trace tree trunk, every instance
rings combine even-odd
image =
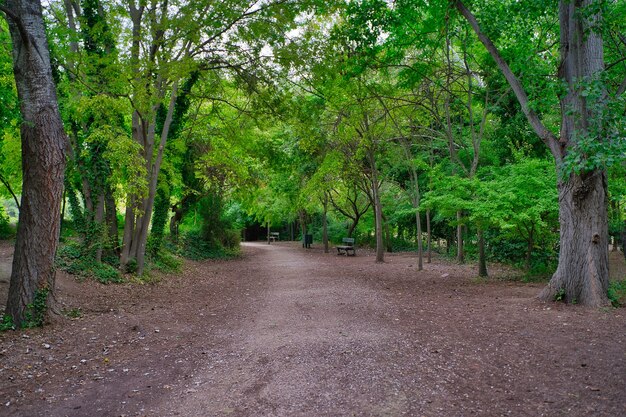
[[[468,21],[494,60],[512,88],[530,125],[552,152],[558,167],[570,152],[579,152],[575,146],[583,137],[599,145],[603,140],[604,129],[602,123],[606,109],[606,95],[597,91],[604,89],[601,76],[604,69],[601,8],[595,6],[595,0],[559,1],[560,47],[561,63],[557,72],[568,93],[561,96],[561,120],[560,139],[544,126],[539,116],[533,109],[523,87],[490,39],[483,33],[476,19],[460,0],[455,0],[454,5]],[[607,295],[608,281],[608,237],[606,181],[606,174],[601,166],[579,174],[572,174],[558,184],[559,194],[560,250],[558,267],[549,284],[538,296],[544,300],[553,300],[557,294],[562,291],[566,302],[575,302],[594,307],[610,305]],[[559,178],[565,175],[559,172]]]
[[[606,203],[607,205],[607,189],[606,174],[600,171],[582,176],[573,175],[565,182],[559,183],[559,198],[560,242],[559,263],[556,271],[548,285],[540,294],[541,299],[549,301],[554,300],[557,294],[563,293],[565,302],[594,306],[608,305],[607,291],[608,287],[608,233]]]
[[[430,210],[427,210],[426,214],[427,232],[427,263],[431,263],[431,254],[432,248],[431,249],[432,232],[431,234]]]
[[[371,171],[371,176],[372,202],[374,206],[375,216],[375,226],[376,248],[376,262],[384,262],[384,246],[383,237],[382,210],[379,193],[378,174],[375,162],[375,158],[371,149],[368,154]]]
[[[624,257],[626,261],[626,221],[624,221],[622,230],[621,235],[621,244],[622,252],[624,256]]]
[[[146,165],[148,170],[148,195],[142,204],[142,215],[137,217],[133,225],[134,230],[130,244],[130,256],[135,258],[137,262],[137,275],[143,274],[145,261],[145,256],[148,233],[156,192],[157,182],[163,157],[164,150],[172,120],[177,96],[178,83],[174,82],[172,89],[166,118],[161,134],[159,146],[157,150],[156,157],[153,163],[152,158],[154,143],[154,132],[156,120],[153,120],[147,130],[143,129],[133,131],[138,134],[137,141],[141,143],[142,137],[146,144],[143,157],[146,161]]]
[[[360,219],[353,219],[347,231],[347,237],[352,237],[355,230],[358,224],[358,220]]]
[[[479,228],[477,232],[478,236],[479,258],[479,277],[487,277],[488,275],[486,263],[484,232]]]
[[[534,245],[534,224],[533,227],[529,230],[528,235],[527,249],[526,256],[525,265],[525,269],[527,272],[530,271],[531,267],[532,249]]]
[[[424,270],[423,269],[423,250],[422,239],[421,220],[419,211],[416,211],[415,217],[416,216],[417,234],[416,238],[418,247],[418,271]],[[419,205],[419,203],[416,204]]]
[[[107,237],[107,243],[108,251],[115,256],[119,256],[119,245],[118,224],[116,202],[111,190],[108,186],[105,196],[106,219]]]
[[[461,224],[462,216],[461,211],[457,211],[457,223],[458,221],[457,228],[456,236],[457,244],[457,262],[460,264],[464,263],[464,250],[463,241],[464,243],[463,236],[463,225]]]
[[[94,223],[93,228],[95,229],[95,233],[92,239],[96,246],[95,251],[95,260],[97,263],[101,263],[102,259],[103,248],[105,232],[104,228],[105,224],[104,222],[105,214],[105,197],[103,193],[98,196],[96,210],[94,214]]]
[[[324,253],[329,253],[328,230],[327,220],[328,202],[328,197],[326,193],[324,194],[323,205],[324,212],[323,215],[323,237]]]
[[[58,108],[40,2],[31,0],[7,0],[0,8],[7,16],[13,47],[14,72],[23,122],[21,126],[23,183],[21,204],[6,314],[12,317],[15,325],[19,327],[23,324],[28,308],[37,294],[47,294],[47,306],[53,308],[55,285],[54,260],[60,232],[60,211],[63,192],[63,180],[66,161],[65,152],[67,141]],[[40,311],[32,314],[46,314]]]
[[[267,243],[268,245],[271,244],[270,233],[270,223],[268,220],[266,223],[267,239]]]
[[[130,198],[126,201],[125,222],[123,231],[122,246],[120,254],[120,269],[125,272],[126,272],[128,262],[130,261],[130,248],[132,237],[133,228],[135,213],[133,206],[135,204],[134,199],[131,195]]]
[[[388,253],[392,253],[393,251],[392,241],[389,223],[386,217],[383,212],[382,219],[383,223],[384,239],[386,250]]]

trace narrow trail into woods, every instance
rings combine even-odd
[[[503,416],[613,416],[626,414],[626,338],[624,309],[601,311],[538,302],[534,297],[540,286],[499,281],[475,281],[473,268],[438,261],[417,272],[413,255],[393,254],[381,265],[361,251],[356,258],[325,254],[317,247],[307,251],[294,242],[245,244],[243,258],[231,261],[189,263],[181,277],[165,277],[155,286],[100,286],[89,282],[80,284],[67,277],[60,277],[60,298],[70,307],[83,306],[84,317],[20,335],[0,335],[0,396],[11,404],[0,407],[0,414],[11,416],[298,416]]]

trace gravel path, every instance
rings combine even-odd
[[[180,276],[164,276],[158,284],[103,286],[93,282],[79,283],[61,273],[58,294],[66,309],[81,308],[84,316],[35,330],[0,333],[0,415],[96,417],[123,416],[251,416],[577,416],[626,416],[626,321],[623,309],[594,310],[537,301],[534,297],[541,285],[497,280],[476,280],[474,268],[437,261],[416,272],[414,255],[392,254],[380,265],[365,250],[352,257],[325,254],[317,247],[307,251],[294,242],[270,244],[245,243],[243,258],[231,261],[188,263]],[[505,277],[511,272],[493,267],[492,274]]]

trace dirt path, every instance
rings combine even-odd
[[[181,277],[166,277],[156,285],[101,286],[90,282],[81,284],[60,276],[60,296],[67,309],[81,307],[84,316],[38,330],[0,335],[0,415],[15,416],[418,416],[626,416],[626,326],[625,309],[597,311],[535,301],[537,286],[499,281],[475,281],[472,268],[437,261],[418,274],[411,255],[390,255],[386,264],[377,264],[363,253],[349,259],[283,242],[276,244],[246,244],[243,259],[226,262],[189,263]]]

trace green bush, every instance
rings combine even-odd
[[[116,265],[112,265],[106,262],[99,263],[89,256],[85,256],[82,249],[76,241],[70,241],[60,247],[57,253],[56,264],[59,269],[63,270],[69,274],[74,275],[81,279],[89,278],[93,278],[104,284],[115,283],[120,283],[124,281]],[[112,261],[117,263],[117,260]]]
[[[104,284],[115,283],[120,283],[125,282],[118,270],[112,266],[105,263],[94,263],[91,267],[91,273],[94,278],[99,282]]]
[[[610,282],[609,287],[607,293],[609,299],[614,307],[618,307],[626,304],[626,279],[621,281],[614,281]]]
[[[204,240],[202,232],[197,231],[191,231],[183,234],[180,245],[176,250],[179,255],[192,260],[219,259],[230,258],[238,256],[239,252],[239,247],[231,248],[226,248],[223,246],[212,241]]]
[[[9,218],[6,214],[3,206],[0,205],[0,240],[5,240],[13,238],[15,235],[15,231],[10,222]]]
[[[224,248],[231,250],[239,248],[240,243],[241,239],[240,235],[240,231],[228,229],[223,231],[221,239],[221,243]]]
[[[15,326],[14,324],[11,316],[3,314],[1,317],[0,324],[0,332],[3,332],[9,330],[15,330]]]
[[[165,273],[177,273],[181,271],[182,264],[182,260],[177,257],[169,252],[162,249],[156,257],[152,259],[150,264],[151,268],[158,270]]]

